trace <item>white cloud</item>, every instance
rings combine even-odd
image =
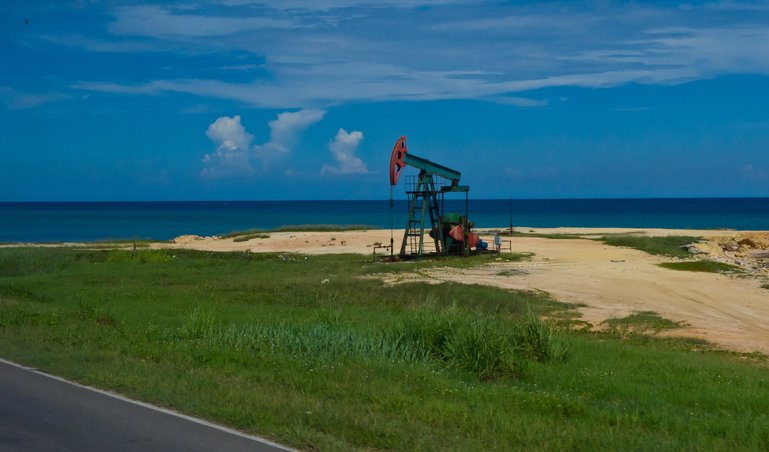
[[[493,101],[497,103],[517,106],[526,108],[531,107],[543,107],[548,105],[548,100],[540,100],[521,97],[513,97],[499,96],[491,99]]]
[[[134,40],[127,39],[113,40],[98,39],[67,33],[54,34],[46,35],[47,34],[36,35],[35,38],[49,45],[57,45],[70,47],[91,52],[118,53],[141,53],[150,52],[154,53],[172,51],[177,49],[170,43],[162,43],[152,39],[141,38]]]
[[[751,164],[747,164],[742,167],[742,176],[746,178],[751,181],[759,181],[764,182],[769,181],[769,171]]]
[[[340,128],[335,138],[329,144],[329,149],[337,165],[324,165],[320,172],[323,174],[365,174],[369,172],[368,169],[361,159],[354,154],[363,138],[363,133],[359,131],[354,131],[349,133],[345,130]]]
[[[270,140],[263,144],[252,146],[253,136],[242,126],[240,116],[229,117],[225,116],[219,118],[209,126],[206,134],[217,146],[214,152],[205,155],[202,161],[205,166],[201,173],[201,177],[211,179],[254,176],[257,172],[253,164],[254,159],[261,162],[261,169],[265,169],[277,160],[290,154],[297,144],[301,132],[324,117],[326,112],[322,110],[307,109],[294,112],[286,112],[278,114],[276,119],[269,122],[270,132]]]
[[[734,11],[769,11],[769,6],[764,2],[749,2],[749,3],[738,1],[722,1],[706,4],[705,7],[713,10]]]
[[[211,179],[249,176],[253,174],[254,170],[250,162],[250,146],[253,136],[246,132],[240,121],[241,117],[237,115],[232,117],[223,116],[219,118],[207,128],[206,134],[214,143],[217,147],[213,153],[205,155],[202,161],[206,167],[201,171],[201,177]]]
[[[233,59],[231,64],[216,64],[226,69],[215,75],[205,69],[185,71],[185,78],[156,79],[130,84],[109,81],[83,81],[72,86],[80,89],[135,94],[187,93],[198,96],[233,100],[261,108],[324,108],[346,102],[408,100],[482,99],[524,107],[541,107],[547,100],[533,101],[528,96],[512,97],[515,93],[550,87],[610,87],[628,83],[671,84],[715,77],[724,74],[769,74],[769,47],[756,44],[769,41],[769,13],[754,2],[693,3],[688,10],[638,1],[634,3],[591,2],[587,4],[534,2],[494,3],[478,9],[469,1],[422,1],[430,7],[411,15],[414,4],[406,0],[326,0],[266,1],[234,0],[214,8],[204,2],[180,6],[132,6],[115,9],[116,20],[108,28],[121,42],[128,35],[144,46],[149,42],[166,51],[177,50],[176,54],[221,54],[231,52],[257,58],[259,71],[251,59]],[[393,33],[392,29],[409,30],[405,33]]]
[[[27,109],[50,103],[68,99],[71,96],[58,93],[30,93],[19,91],[9,87],[5,86],[0,88],[0,104],[4,105],[11,109]]]
[[[221,67],[222,70],[234,71],[243,72],[249,72],[257,69],[261,67],[260,65],[252,64],[237,64],[235,65],[226,65]]]
[[[690,64],[700,75],[706,75],[727,73],[738,68],[739,72],[748,73],[769,73],[769,47],[750,43],[769,42],[769,27],[753,27],[727,28],[681,28],[657,29],[649,31],[650,39],[641,41],[637,44],[654,50],[638,58],[647,64],[665,65]]]
[[[225,0],[222,2],[230,6],[245,5],[265,5],[277,9],[296,10],[300,9],[307,10],[326,11],[335,9],[364,6],[387,7],[407,7],[411,8],[421,6],[434,6],[453,3],[476,3],[480,0],[473,1],[467,0]]]
[[[320,121],[326,114],[325,110],[307,109],[294,112],[286,112],[278,114],[276,119],[269,122],[270,132],[270,141],[255,148],[256,155],[263,160],[268,160],[276,155],[287,154],[291,151],[296,144],[300,133],[313,124]]]
[[[251,30],[296,28],[298,25],[292,20],[267,18],[263,17],[224,17],[195,14],[177,14],[157,6],[120,7],[116,12],[116,21],[109,25],[109,30],[113,33],[119,35],[132,35],[162,37],[182,36],[187,37],[206,37],[227,35],[241,33]]]

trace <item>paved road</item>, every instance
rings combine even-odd
[[[77,385],[0,360],[0,451],[40,451],[44,450],[109,451],[265,451],[287,450],[278,445],[207,423]]]

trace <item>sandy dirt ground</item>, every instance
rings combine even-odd
[[[560,301],[585,304],[580,310],[583,319],[598,327],[606,319],[623,317],[635,312],[652,311],[674,321],[685,321],[688,326],[672,334],[704,338],[732,350],[769,353],[769,291],[760,287],[764,278],[760,276],[750,277],[669,270],[655,265],[672,259],[653,256],[641,251],[605,245],[594,240],[557,240],[541,238],[526,238],[513,241],[513,252],[535,252],[531,260],[525,262],[497,264],[498,270],[476,269],[467,270],[437,269],[429,273],[431,277],[441,280],[459,280],[513,289],[537,289],[546,291]]]
[[[760,287],[769,281],[767,271],[753,271],[746,275],[730,275],[669,270],[655,265],[676,259],[656,256],[632,249],[609,246],[588,238],[605,234],[638,233],[655,236],[670,235],[694,235],[722,241],[731,240],[736,231],[707,231],[652,229],[518,228],[518,231],[549,234],[583,234],[587,239],[558,239],[527,237],[516,237],[505,244],[505,252],[534,253],[530,259],[520,262],[500,262],[473,269],[437,268],[420,274],[418,278],[495,286],[503,288],[547,291],[558,300],[586,305],[579,309],[583,318],[598,328],[605,319],[622,317],[635,312],[652,311],[668,319],[686,322],[686,327],[677,330],[672,334],[704,338],[728,349],[744,352],[758,351],[769,354],[769,291]],[[290,232],[268,233],[269,237],[236,242],[231,239],[180,237],[174,243],[153,245],[154,247],[181,248],[218,251],[285,252],[298,252],[310,254],[343,253],[372,254],[375,244],[390,244],[390,230],[334,232]],[[400,244],[400,231],[394,231],[396,254]],[[480,235],[491,243],[493,229]],[[386,254],[387,250],[379,250],[380,255]]]
[[[769,291],[760,285],[769,283],[769,268],[762,266],[747,269],[746,273],[733,275],[679,271],[662,268],[655,264],[676,260],[626,248],[609,246],[589,238],[607,234],[637,233],[655,236],[668,235],[704,236],[709,240],[704,252],[711,248],[719,251],[704,257],[729,262],[741,262],[740,252],[720,253],[731,245],[736,251],[745,232],[648,229],[527,228],[517,226],[517,231],[545,234],[583,234],[586,239],[560,239],[529,237],[514,237],[503,247],[505,252],[533,253],[532,258],[519,262],[499,262],[471,269],[436,268],[411,277],[434,281],[453,281],[471,284],[482,284],[511,289],[547,291],[558,300],[582,304],[582,319],[599,328],[606,319],[622,317],[635,312],[652,311],[668,319],[686,322],[686,326],[671,334],[703,338],[730,350],[769,353]],[[372,254],[377,244],[389,244],[392,231],[386,230],[333,232],[272,232],[244,241],[211,237],[183,236],[170,243],[152,243],[151,248],[190,249],[217,251],[292,252],[311,254],[342,253]],[[769,254],[769,232],[756,232],[750,237],[764,240],[760,253]],[[493,230],[481,231],[481,238],[493,242]],[[397,252],[400,246],[401,229],[393,232]],[[379,249],[379,256],[386,255],[389,251]]]

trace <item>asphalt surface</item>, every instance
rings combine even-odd
[[[289,450],[268,441],[189,417],[61,380],[57,378],[0,360],[0,451],[187,451],[266,451]]]

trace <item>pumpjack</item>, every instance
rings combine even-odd
[[[469,186],[459,184],[461,176],[460,172],[408,152],[406,137],[402,135],[396,142],[391,155],[389,172],[391,189],[396,185],[405,167],[410,166],[419,170],[419,175],[406,182],[406,192],[408,199],[408,218],[399,254],[400,258],[413,257],[420,258],[431,251],[438,255],[448,255],[453,254],[468,255],[479,239],[477,235],[469,230],[475,225],[467,219]],[[444,198],[447,193],[465,193],[465,215],[444,212]],[[432,244],[425,237],[425,229],[429,221],[428,235],[432,240]],[[393,244],[391,239],[391,254]]]

